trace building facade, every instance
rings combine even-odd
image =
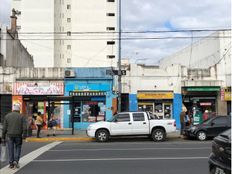
[[[18,28],[19,30],[19,38],[23,39],[23,43],[34,56],[35,66],[40,67],[40,66],[71,67],[117,67],[117,61],[118,44],[117,40],[118,36],[117,32],[118,30],[117,20],[118,16],[117,9],[117,0],[96,1],[88,0],[83,1],[79,0],[72,1],[70,0],[57,0],[53,1],[41,0],[39,5],[36,0],[26,0],[22,1],[12,0],[12,8],[16,8],[19,20]]]
[[[181,83],[181,69],[179,65],[169,67],[166,69],[162,69],[158,66],[151,66],[139,64],[127,64],[127,67],[125,64],[124,66],[127,71],[126,76],[123,76],[122,81],[122,91],[124,95],[127,94],[128,98],[128,108],[125,108],[125,110],[134,111],[140,110],[147,111],[151,112],[156,115],[161,119],[174,119],[177,121],[177,125],[179,128],[179,114],[181,110],[182,106]],[[122,101],[122,106],[127,104],[123,104],[124,101]]]
[[[65,96],[73,98],[73,105],[64,105],[64,128],[71,128],[72,126],[77,129],[86,129],[89,124],[95,122],[100,121],[104,121],[108,120],[112,117],[114,109],[118,107],[114,103],[116,97],[113,93],[113,87],[114,83],[113,80],[113,76],[109,75],[105,72],[111,68],[74,68],[70,69],[67,69],[64,71],[72,73],[66,73],[65,82]],[[73,118],[70,116],[73,115]]]

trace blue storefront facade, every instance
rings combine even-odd
[[[149,111],[157,115],[158,117],[159,115],[161,119],[170,118],[175,119],[177,128],[178,130],[180,127],[180,120],[179,116],[182,109],[182,95],[178,93],[172,93],[170,98],[168,99],[170,100],[161,100],[161,98],[157,99],[150,97],[146,98],[143,98],[143,100],[139,99],[139,97],[138,93],[136,94],[129,94],[129,111],[135,111],[142,110]],[[170,116],[166,117],[167,113]],[[159,109],[156,108],[160,107],[159,108]],[[154,94],[156,93],[155,91]]]
[[[65,96],[73,96],[73,106],[69,105],[64,105],[64,111],[63,128],[71,128],[71,114],[73,108],[74,119],[73,117],[74,123],[74,129],[86,129],[88,125],[95,122],[107,120],[112,117],[113,104],[113,100],[117,97],[113,93],[114,80],[112,75],[107,75],[106,71],[111,69],[109,68],[70,68],[66,70],[72,72],[70,77],[66,77],[64,81],[65,83]]]

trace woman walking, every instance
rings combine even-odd
[[[40,138],[40,135],[39,137],[41,129],[43,125],[43,119],[41,113],[42,112],[38,112],[38,117],[37,115],[35,123],[37,127],[37,138]]]

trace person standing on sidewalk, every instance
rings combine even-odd
[[[180,114],[180,123],[181,127],[180,128],[180,136],[183,136],[183,131],[185,127],[185,118],[187,109],[184,107],[182,107],[182,112]]]
[[[52,131],[52,135],[55,136],[56,136],[56,132],[57,120],[54,115],[52,115],[50,120],[48,122],[48,131],[47,136],[50,136],[50,132]]]
[[[19,168],[19,162],[21,153],[22,143],[23,138],[26,138],[27,128],[26,122],[22,115],[20,113],[20,105],[16,104],[13,107],[13,111],[5,116],[3,127],[2,138],[4,143],[6,143],[6,136],[7,138],[8,149],[9,157],[9,168],[13,169],[15,168]]]
[[[42,116],[41,117],[41,112],[38,112],[38,115],[37,115],[35,123],[37,127],[37,138],[40,138],[40,132],[43,125],[43,121],[44,123]]]

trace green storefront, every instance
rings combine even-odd
[[[217,111],[217,106],[218,98],[220,98],[220,87],[218,86],[199,86],[197,87],[184,87],[182,88],[182,92],[183,102],[189,111],[193,113],[193,109],[197,109],[201,114],[199,116],[199,121],[201,121],[201,116],[204,111],[207,110],[209,111],[210,115],[216,115]]]

